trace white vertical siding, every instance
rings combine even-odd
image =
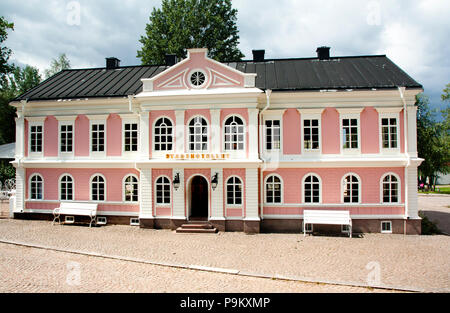
[[[246,215],[245,219],[254,220],[259,220],[258,205],[258,184],[259,186],[258,177],[258,169],[246,169],[246,185],[245,183],[246,189]]]
[[[184,174],[184,169],[182,168],[174,168],[173,171],[173,175],[175,178],[176,173],[179,173],[180,182],[180,186],[177,190],[173,189],[173,218],[178,219],[186,218],[185,209],[185,201],[184,197],[185,193]]]
[[[221,168],[212,168],[211,171],[211,180],[212,180],[215,174],[218,173],[218,184],[216,189],[214,190],[211,189],[211,219],[222,219],[224,218],[223,211],[223,187],[224,189],[223,182],[223,169]]]
[[[22,212],[25,207],[24,203],[25,195],[26,182],[25,169],[23,168],[16,168],[16,205],[14,213],[15,212]]]
[[[140,155],[141,159],[148,159],[149,157],[149,125],[149,113],[147,112],[143,112],[140,114],[139,129],[139,135],[140,145],[139,143]]]
[[[412,165],[408,169],[408,212],[406,212],[407,216],[410,218],[418,218],[418,203],[417,182],[417,167]]]
[[[153,218],[152,207],[152,169],[141,169],[140,184],[140,213],[139,218]]]
[[[175,134],[176,141],[175,152],[178,153],[184,153],[185,149],[185,119],[184,121],[185,115],[185,110],[176,110],[175,113],[176,117]]]

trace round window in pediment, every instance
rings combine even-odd
[[[201,71],[195,71],[191,74],[190,79],[190,81],[193,87],[200,87],[204,85],[206,81],[206,75]]]

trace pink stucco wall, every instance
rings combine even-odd
[[[246,173],[245,169],[223,169],[223,198],[224,212],[225,216],[236,217],[246,217],[246,183],[245,185],[246,179]],[[243,186],[242,193],[242,208],[229,207],[227,204],[227,194],[226,183],[230,176],[236,176],[240,178],[242,182]]]
[[[170,182],[172,182],[173,173],[172,169],[153,169],[152,172],[152,186],[154,187],[152,193],[153,194],[152,201],[153,214],[156,216],[172,216],[173,202],[173,189],[171,184],[171,204],[162,206],[156,206],[156,191],[155,187],[156,179],[161,176],[166,176],[168,177]]]
[[[75,121],[74,140],[75,145],[74,150],[75,156],[89,156],[90,147],[89,138],[89,126],[90,128],[89,119],[84,115],[78,115]]]
[[[44,135],[43,133],[44,139],[44,156],[47,157],[57,157],[58,155],[58,120],[53,116],[49,116],[45,119],[44,126]]]
[[[344,207],[311,207],[303,206],[301,207],[264,207],[263,211],[265,215],[302,215],[304,210],[343,210],[350,211],[351,215],[404,215],[404,208],[400,206],[396,207],[395,206],[383,207]]]
[[[298,110],[294,109],[287,109],[283,116],[283,150],[284,154],[301,154],[301,122],[301,118]]]
[[[340,154],[340,129],[339,114],[337,110],[333,108],[326,108],[322,114],[321,129],[322,127],[322,154]]]
[[[106,146],[107,150],[107,156],[121,156],[122,150],[122,120],[118,114],[110,114],[107,120],[106,130],[107,132],[107,136],[106,140],[107,140]]]
[[[379,153],[379,125],[378,112],[372,107],[367,107],[362,111],[360,116],[361,130],[361,153]]]

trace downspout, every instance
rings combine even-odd
[[[263,114],[270,106],[270,98],[272,91],[273,90],[268,89],[265,91],[266,97],[266,104],[264,108],[260,111],[259,116],[259,154],[262,161],[262,165],[260,179],[260,200],[261,216],[262,218],[264,199],[264,194],[263,177],[263,173],[266,167],[266,162],[267,162],[264,156],[263,155]]]
[[[404,235],[406,235],[406,221],[408,218],[408,210],[409,206],[408,199],[408,169],[410,165],[410,156],[408,150],[408,128],[407,109],[407,105],[406,101],[404,97],[404,93],[406,89],[405,87],[398,87],[398,88],[403,105],[403,109],[404,113],[403,115],[404,125],[404,130],[405,154],[407,158],[407,163],[404,170],[404,179],[405,197],[404,202],[405,208],[404,231]]]
[[[21,113],[21,117],[20,117],[23,121],[23,126],[22,133],[20,134],[22,138],[21,143],[21,150],[22,152],[20,158],[18,158],[18,162],[17,167],[19,168],[21,164],[21,162],[25,155],[25,132],[25,109],[26,109],[25,107],[28,101],[28,99],[24,99],[26,100],[21,100],[22,108]]]

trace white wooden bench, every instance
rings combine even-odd
[[[349,231],[350,239],[352,236],[352,222],[349,211],[345,211],[339,210],[340,211],[332,210],[304,210],[303,217],[303,232],[306,237],[306,224],[318,224],[341,225],[349,225]]]
[[[89,227],[91,227],[93,223],[96,224],[97,209],[98,205],[97,203],[75,202],[61,202],[59,207],[54,209],[53,212],[54,218],[53,225],[57,219],[61,225],[60,215],[79,216],[87,216],[90,218],[90,222]]]

